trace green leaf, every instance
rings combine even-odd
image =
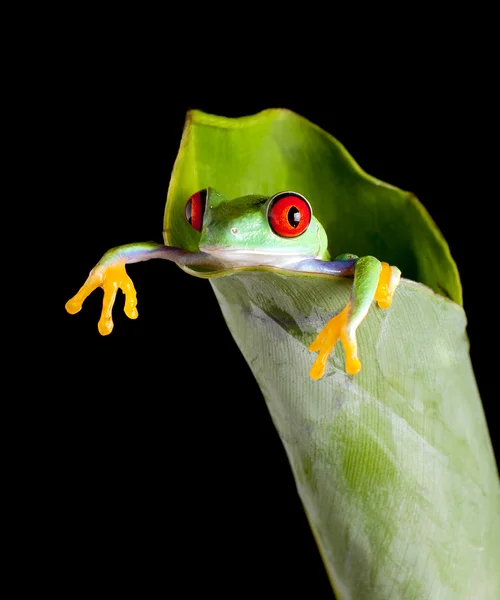
[[[252,117],[225,119],[196,112],[190,113],[172,177],[165,217],[166,242],[196,250],[198,234],[184,222],[183,209],[186,199],[197,190],[210,185],[231,198],[250,193],[272,193],[290,188],[306,195],[327,231],[333,255],[343,252],[374,255],[401,268],[405,275],[425,284],[402,280],[388,311],[373,306],[357,332],[363,370],[355,377],[345,375],[343,349],[337,344],[322,381],[310,380],[309,371],[315,356],[306,350],[326,321],[346,305],[352,280],[260,268],[208,274],[229,328],[257,380],[288,455],[300,496],[338,599],[485,599],[497,598],[500,587],[500,487],[492,449],[470,361],[458,274],[445,241],[414,196],[366,176],[336,140],[304,119],[286,110],[269,110]]]
[[[359,255],[374,255],[380,260],[398,266],[405,277],[422,283],[461,304],[462,293],[458,272],[446,242],[427,212],[414,195],[382,182],[366,174],[335,138],[295,113],[282,109],[270,109],[253,116],[233,119],[209,115],[196,110],[188,113],[179,156],[173,170],[165,216],[164,229],[170,244],[196,251],[199,234],[186,223],[179,206],[184,204],[191,194],[210,185],[230,199],[249,194],[269,194],[288,189],[298,191],[308,198],[316,215],[327,232],[331,256],[349,252]]]

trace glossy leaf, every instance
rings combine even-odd
[[[229,119],[192,111],[188,115],[178,160],[175,164],[169,189],[164,228],[169,244],[196,251],[199,234],[187,224],[180,209],[191,195],[201,189],[211,186],[229,198],[252,194],[270,195],[288,189],[300,192],[307,198],[327,233],[332,257],[349,251],[360,256],[369,254],[399,267],[405,277],[422,283],[461,304],[462,294],[457,269],[444,239],[425,209],[414,195],[382,182],[366,174],[336,139],[297,114],[287,110],[275,109],[239,119]]]
[[[195,250],[199,234],[184,222],[183,207],[191,193],[210,185],[231,198],[248,193],[268,193],[291,189],[304,194],[327,229],[333,255],[343,252],[374,255],[400,267],[405,275],[430,286],[403,280],[388,311],[373,306],[357,333],[363,370],[352,378],[344,373],[343,349],[337,344],[324,378],[313,382],[308,375],[315,356],[306,349],[322,326],[346,304],[352,281],[259,268],[208,274],[230,330],[258,382],[287,453],[304,506],[338,599],[493,599],[500,589],[500,490],[495,462],[469,356],[458,274],[443,238],[414,196],[366,176],[338,142],[312,124],[289,111],[271,110],[252,117],[230,120],[194,112],[189,116],[170,185],[165,221],[166,241]]]

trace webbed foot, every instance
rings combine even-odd
[[[401,271],[397,267],[391,266],[385,262],[381,262],[382,267],[375,295],[375,299],[379,307],[384,309],[389,308],[392,302],[394,293],[396,288],[399,283],[401,275]]]
[[[387,263],[381,263],[373,257],[364,257],[358,261],[350,300],[344,309],[327,323],[309,347],[310,352],[320,352],[310,371],[310,377],[315,380],[321,379],[324,375],[328,359],[340,337],[345,353],[345,368],[347,373],[351,375],[357,374],[361,369],[361,363],[358,357],[356,330],[368,311],[373,299],[377,301],[379,308],[387,308],[391,305],[394,293],[400,279],[401,273],[397,267],[392,267]]]
[[[138,312],[136,307],[137,301],[136,291],[132,281],[126,272],[124,262],[115,262],[107,265],[99,263],[90,273],[86,281],[75,296],[68,301],[65,306],[68,313],[73,314],[79,312],[85,299],[98,287],[102,287],[104,291],[102,310],[100,319],[98,323],[98,329],[101,335],[107,335],[111,333],[113,329],[112,310],[118,289],[121,289],[125,296],[124,312],[130,318],[135,320],[138,316]]]
[[[325,372],[327,361],[337,342],[340,336],[345,352],[346,358],[346,371],[350,374],[356,374],[362,367],[357,355],[357,346],[355,337],[353,343],[349,338],[346,331],[351,307],[350,301],[345,308],[337,315],[328,321],[328,322],[318,335],[315,340],[309,347],[309,351],[314,352],[320,352],[310,371],[310,378],[317,380],[322,378]]]

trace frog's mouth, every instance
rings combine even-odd
[[[307,258],[315,258],[314,256],[308,257],[301,253],[283,252],[277,251],[267,252],[263,250],[255,249],[239,249],[205,246],[200,248],[200,251],[209,254],[229,267],[260,266],[289,267]]]

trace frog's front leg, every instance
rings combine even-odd
[[[322,378],[325,372],[327,361],[339,337],[344,348],[346,369],[347,374],[355,374],[360,371],[361,365],[358,354],[356,331],[361,322],[367,314],[373,300],[377,301],[379,307],[386,308],[390,306],[394,292],[399,282],[401,274],[400,270],[371,256],[363,257],[358,259],[353,255],[342,255],[339,260],[318,264],[316,269],[311,263],[309,270],[335,275],[348,276],[354,271],[354,280],[350,298],[345,308],[337,315],[330,320],[309,347],[310,352],[320,352],[310,372],[310,377],[316,380]]]
[[[125,296],[124,312],[131,319],[137,318],[137,294],[133,283],[125,269],[126,264],[150,260],[156,258],[166,259],[184,265],[199,265],[211,268],[216,268],[220,266],[216,260],[204,252],[192,253],[178,248],[166,246],[152,242],[144,242],[120,246],[107,251],[91,272],[86,281],[74,297],[66,303],[65,308],[71,315],[79,312],[85,299],[98,287],[102,287],[104,291],[102,310],[98,325],[98,329],[102,336],[110,334],[113,328],[112,311],[118,289],[121,289]]]

